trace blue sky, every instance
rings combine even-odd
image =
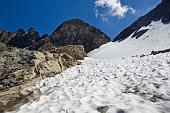
[[[81,19],[96,27],[100,29],[104,32],[110,37],[114,37],[121,31],[126,27],[136,20],[138,17],[143,15],[157,5],[160,1],[161,0],[107,0],[111,2],[106,2],[106,0],[98,0],[98,4],[97,2],[96,4],[97,0],[0,0],[0,29],[4,29],[10,31],[15,31],[19,28],[21,27],[26,29],[27,30],[31,27],[33,27],[43,35],[43,34],[47,33],[49,34],[53,32],[57,27],[60,24],[66,20],[77,18]]]

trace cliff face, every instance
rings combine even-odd
[[[155,8],[145,15],[141,17],[131,25],[121,32],[120,33],[118,36],[113,39],[113,43],[114,42],[118,41],[119,42],[125,39],[131,35],[133,33],[134,33],[135,31],[138,36],[139,36],[145,33],[147,31],[139,32],[141,33],[136,32],[136,31],[137,31],[143,26],[148,26],[152,21],[156,21],[161,20],[162,23],[166,24],[170,23],[170,1],[168,0],[162,0],[162,2]]]

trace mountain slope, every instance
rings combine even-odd
[[[162,50],[170,48],[170,24],[163,24],[162,22],[158,21],[154,22],[152,22],[149,26],[145,27],[142,27],[138,32],[140,31],[147,30],[146,33],[141,36],[137,39],[131,37],[136,33],[131,34],[128,38],[120,42],[111,42],[107,44],[103,45],[98,49],[94,50],[87,55],[90,57],[102,59],[109,59],[122,58],[129,57],[137,55],[145,54],[149,54],[153,51]]]
[[[143,54],[148,54],[152,52],[150,51],[155,51],[162,50],[170,48],[170,4],[168,0],[163,0],[162,3],[157,6],[157,7],[147,14],[139,19],[133,24],[124,30],[111,42],[107,44],[103,45],[98,49],[94,50],[87,55],[90,57],[102,59],[113,59],[117,58],[128,57]]]
[[[66,71],[61,74],[55,76],[55,77],[43,80],[35,86],[24,90],[27,91],[40,92],[43,94],[40,99],[29,103],[24,105],[17,110],[10,113],[103,113],[99,112],[99,108],[106,108],[107,113],[170,113],[170,62],[170,53],[164,53],[166,54],[161,54],[142,57],[143,58],[137,57],[116,60],[97,60],[88,58],[83,61],[81,65],[76,66],[66,70]]]

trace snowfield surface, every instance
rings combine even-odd
[[[17,110],[10,113],[99,113],[96,108],[103,106],[109,106],[107,113],[170,113],[170,53],[166,53],[153,56],[138,57],[134,57],[122,59],[112,60],[96,60],[92,58],[87,58],[81,62],[82,64],[68,69],[61,74],[55,76],[42,81],[35,86],[30,89],[34,90],[39,90],[44,94],[36,101],[31,102],[22,106]]]
[[[101,47],[89,53],[88,54],[89,57],[100,59],[110,59],[121,58],[125,58],[137,55],[144,54],[148,54],[152,52],[150,51],[156,50],[156,51],[170,48],[170,24],[164,24],[160,21],[155,21],[157,22],[152,22],[149,26],[143,27],[142,28],[138,30],[138,32],[143,30],[147,29],[149,30],[137,39],[135,38],[137,37],[132,37],[134,33],[126,39],[120,42],[111,42],[101,46]]]

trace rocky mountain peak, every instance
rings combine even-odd
[[[17,32],[15,36],[8,42],[8,44],[13,46],[16,47],[21,48],[25,48],[30,46],[35,43],[39,40],[40,40],[40,36],[38,32],[33,28],[30,28],[27,33],[23,28],[20,28]]]
[[[79,30],[86,27],[93,27],[91,26],[87,23],[86,24],[83,20],[77,19],[72,19],[64,22],[60,25],[59,24],[59,28],[58,26],[57,28],[53,33],[52,35],[54,35],[61,31],[65,31],[68,27],[70,29],[71,27],[71,30],[76,30],[74,31]]]
[[[31,27],[28,31],[27,36],[27,38],[29,38],[33,40],[35,40],[36,43],[40,38],[40,36],[39,32],[36,31],[35,28]]]
[[[62,46],[69,45],[83,45],[84,47],[86,52],[88,52],[101,46],[101,45],[106,43],[110,41],[110,38],[105,34],[95,27],[94,27],[79,19],[73,19],[68,21],[67,21],[60,25],[53,33],[51,37],[51,40],[54,45],[58,45]]]
[[[60,26],[69,25],[89,25],[82,20],[80,19],[70,19],[72,20],[68,20],[62,23],[58,28],[62,27]]]
[[[30,27],[32,28],[29,28],[28,32],[37,32],[35,28],[34,27]]]
[[[26,34],[26,33],[25,29],[21,28],[20,27],[16,33],[17,36],[22,36]]]

